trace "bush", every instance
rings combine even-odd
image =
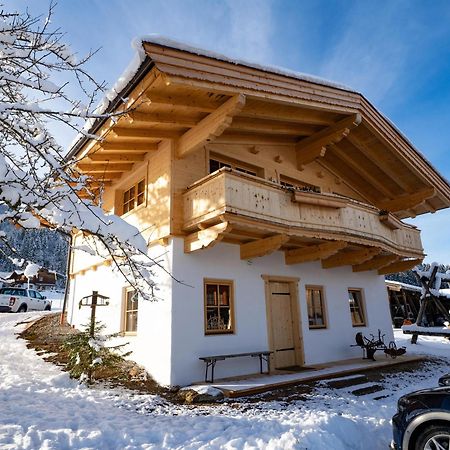
[[[105,327],[101,322],[96,322],[92,334],[90,325],[85,327],[85,330],[75,335],[69,337],[62,346],[64,350],[68,352],[69,361],[68,366],[70,377],[78,379],[82,382],[92,383],[96,371],[102,369],[116,368],[124,362],[124,358],[131,354],[131,352],[125,352],[124,348],[128,343],[116,345],[106,345],[110,340],[117,337],[119,333],[111,334],[101,334]]]

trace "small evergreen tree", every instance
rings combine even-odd
[[[76,378],[83,382],[90,384],[95,377],[95,371],[102,369],[115,368],[123,362],[125,357],[131,354],[131,351],[125,352],[124,348],[128,343],[113,345],[107,345],[108,342],[119,335],[118,333],[112,334],[102,334],[106,326],[97,320],[92,332],[90,325],[86,326],[84,331],[70,337],[63,343],[63,349],[68,352],[69,359],[68,366],[71,378]]]

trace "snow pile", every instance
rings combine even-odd
[[[403,334],[402,330],[394,329],[395,340],[398,347],[404,346],[407,350],[407,354],[415,354],[419,355],[441,357],[450,358],[450,342],[447,337],[431,336],[419,336],[417,344],[411,344],[411,335],[407,335]],[[432,330],[436,327],[426,328],[427,331]],[[450,373],[450,364],[448,370]],[[440,326],[438,330],[441,330]]]
[[[232,406],[226,402],[219,405],[195,407],[170,404],[158,396],[138,394],[123,390],[98,387],[91,389],[79,384],[56,366],[44,361],[25,345],[25,341],[16,338],[16,322],[25,318],[3,313],[0,317],[0,340],[2,344],[2,363],[0,367],[0,447],[11,449],[123,449],[243,449],[304,450],[309,449],[358,450],[367,449],[369,441],[371,450],[385,450],[391,438],[390,420],[395,411],[398,397],[412,390],[437,385],[437,379],[448,370],[448,365],[430,363],[420,370],[410,373],[397,372],[383,382],[385,390],[391,395],[378,401],[373,400],[370,396],[356,397],[344,389],[330,389],[324,382],[311,394],[305,394],[306,400],[258,402],[234,401]],[[441,352],[441,341],[431,337],[427,342],[427,352]],[[39,312],[26,317],[39,317]]]

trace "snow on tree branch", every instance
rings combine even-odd
[[[47,16],[33,17],[28,13],[6,11],[0,4],[0,205],[6,205],[6,210],[0,214],[0,222],[7,220],[27,229],[37,228],[43,225],[68,233],[78,231],[86,236],[85,243],[103,257],[112,259],[116,267],[141,296],[148,299],[152,298],[154,286],[152,270],[160,263],[147,257],[147,244],[136,228],[125,222],[119,217],[105,214],[98,199],[90,190],[88,177],[78,172],[71,161],[66,161],[63,150],[57,143],[49,130],[49,125],[56,121],[82,133],[82,124],[85,119],[104,117],[95,110],[99,95],[106,93],[104,83],[99,83],[90,76],[85,67],[93,52],[81,58],[73,53],[64,41],[64,35],[61,30],[52,28],[51,19],[55,5],[51,2]],[[14,249],[8,244],[6,235],[0,233],[0,242],[14,254]],[[74,98],[70,95],[75,85],[84,98]]]

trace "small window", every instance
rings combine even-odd
[[[349,299],[349,305],[351,316],[353,326],[365,326],[366,324],[363,301],[362,291],[358,289],[348,289]]]
[[[288,189],[295,189],[304,191],[308,191],[320,193],[321,192],[320,187],[311,184],[282,175],[280,175],[280,185]]]
[[[204,285],[205,319],[205,334],[234,333],[233,304],[233,284],[231,281],[215,280],[205,280]]]
[[[326,328],[326,317],[324,300],[323,289],[322,287],[307,287],[306,290],[307,303],[308,315],[309,327],[310,329],[321,328]]]
[[[127,190],[123,192],[122,213],[124,214],[134,209],[145,202],[145,181],[141,180],[136,184],[131,187]]]
[[[138,309],[138,294],[134,289],[126,290],[125,301],[125,308],[124,331],[127,333],[134,333],[137,331]]]
[[[238,161],[232,162],[234,161],[227,161],[222,159],[215,156],[212,156],[209,161],[209,173],[212,173],[224,167],[227,167],[240,172],[255,176],[259,176],[259,172],[262,172],[258,168]]]

